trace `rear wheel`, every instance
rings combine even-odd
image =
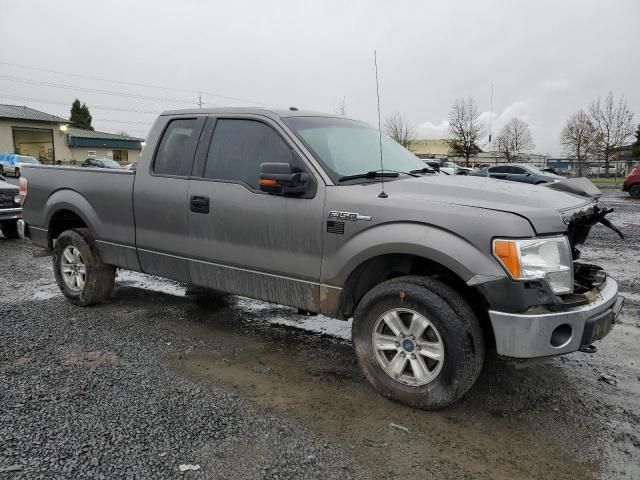
[[[15,178],[19,178],[20,176],[20,169],[16,167],[14,171],[14,176]]]
[[[0,175],[4,176],[5,175],[4,168],[1,164],[0,166]]]
[[[65,231],[58,237],[54,247],[53,258],[53,267],[56,280],[61,291],[70,302],[82,306],[87,306],[101,302],[109,298],[114,287],[115,275],[115,267],[102,262],[93,238],[87,229],[81,228]]]
[[[0,222],[0,229],[5,238],[10,239],[15,239],[19,238],[18,230],[17,225],[18,220],[11,220],[7,221]]]
[[[629,191],[630,196],[636,198],[640,197],[640,185],[635,185],[631,187]]]
[[[458,293],[450,287],[438,281],[424,277],[401,277],[380,284],[366,294],[358,306],[354,318],[352,338],[358,361],[365,375],[376,390],[386,397],[414,407],[426,409],[439,409],[452,404],[468,391],[479,376],[484,359],[484,341],[478,321],[470,307]]]

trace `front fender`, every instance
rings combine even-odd
[[[486,281],[504,278],[506,274],[499,264],[489,254],[489,241],[486,247],[487,251],[482,251],[472,243],[453,233],[427,224],[408,222],[392,222],[371,227],[356,234],[339,247],[329,258],[324,258],[322,273],[322,284],[343,286],[351,273],[360,265],[372,258],[388,254],[404,254],[413,255],[427,259],[442,265],[453,272],[464,281],[473,283],[475,279],[481,278]]]

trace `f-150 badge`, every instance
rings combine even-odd
[[[352,221],[356,221],[360,220],[365,221],[371,221],[371,216],[365,215],[360,215],[359,213],[340,211],[331,210],[328,214],[328,219],[335,219]]]

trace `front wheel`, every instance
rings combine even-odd
[[[380,284],[367,293],[358,306],[354,316],[352,336],[357,359],[366,377],[377,391],[387,397],[413,407],[428,409],[439,409],[452,404],[468,391],[479,376],[484,360],[484,343],[481,329],[477,319],[471,308],[455,290],[439,281],[424,277],[411,276],[394,279]]]
[[[53,268],[56,280],[61,291],[70,302],[82,306],[92,305],[104,301],[110,296],[114,286],[115,276],[115,267],[105,264],[101,260],[93,238],[87,229],[80,228],[72,230],[68,230],[59,235],[55,243],[53,254]]]
[[[629,193],[631,197],[638,198],[640,197],[640,185],[635,185],[630,188]]]

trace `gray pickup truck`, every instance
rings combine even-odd
[[[136,171],[36,166],[24,167],[24,219],[19,229],[37,245],[52,250],[54,275],[63,294],[73,303],[87,306],[110,298],[117,268],[143,272],[227,293],[255,298],[341,319],[353,318],[352,336],[356,355],[366,377],[381,394],[412,406],[429,409],[442,408],[458,400],[478,379],[488,347],[501,356],[518,360],[553,356],[585,349],[609,333],[622,306],[616,282],[597,266],[580,263],[578,245],[584,242],[593,224],[603,221],[608,210],[599,207],[597,197],[571,187],[561,187],[576,193],[483,178],[436,174],[419,159],[366,124],[341,117],[292,110],[238,109],[198,109],[162,113],[153,125]]]

